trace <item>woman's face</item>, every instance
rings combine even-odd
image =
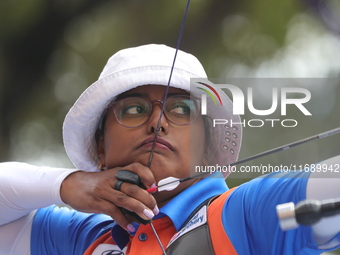
[[[157,182],[162,179],[170,176],[180,178],[188,177],[190,174],[190,164],[203,165],[204,156],[205,133],[203,119],[199,113],[195,121],[188,125],[178,125],[171,123],[163,114],[161,122],[161,130],[158,135],[160,141],[156,143],[152,163],[150,168]],[[160,103],[153,103],[152,113],[148,121],[139,127],[131,128],[125,127],[118,122],[112,109],[108,111],[102,143],[99,143],[99,152],[100,156],[104,161],[106,168],[123,167],[137,161],[147,167],[152,146],[152,142],[154,137],[162,106]],[[163,100],[166,88],[165,86],[151,85],[147,85],[135,88],[122,94],[119,98],[128,96],[141,97],[149,101],[158,100]],[[183,190],[198,180],[191,180],[181,184],[179,187],[172,191],[168,191],[158,192],[154,194],[157,201],[161,205]],[[169,87],[169,95],[189,95],[183,90]],[[195,153],[190,155],[190,147],[195,148]]]

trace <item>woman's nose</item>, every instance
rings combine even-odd
[[[163,105],[159,102],[160,103],[155,102],[153,105],[152,111],[149,119],[147,129],[148,129],[148,133],[153,133],[160,132],[158,133],[164,132],[162,133],[167,134],[169,130],[169,126],[168,121],[163,112],[161,116],[162,106]],[[157,130],[158,124],[160,121],[159,130]]]

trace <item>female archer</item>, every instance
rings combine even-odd
[[[304,226],[285,232],[280,229],[275,209],[276,205],[288,202],[296,203],[307,198],[324,199],[340,196],[340,185],[335,173],[312,173],[308,171],[273,173],[229,190],[225,182],[228,172],[220,172],[183,182],[171,191],[158,191],[155,187],[160,180],[168,177],[185,178],[190,176],[193,166],[203,166],[212,164],[227,165],[236,161],[240,150],[242,131],[240,125],[228,126],[222,125],[212,130],[210,121],[219,115],[240,124],[240,117],[232,114],[232,103],[222,91],[217,90],[223,104],[216,104],[207,99],[207,115],[201,115],[199,98],[203,90],[190,90],[190,78],[206,78],[205,72],[199,61],[192,55],[179,50],[168,92],[167,87],[174,49],[163,45],[146,45],[119,51],[110,58],[99,78],[78,99],[65,118],[63,130],[65,148],[76,169],[60,169],[34,166],[16,162],[0,163],[0,254],[149,254],[316,254],[339,247],[339,216],[330,217],[311,227]],[[340,164],[340,156],[325,160],[323,164]],[[52,204],[66,204],[72,207],[59,207]]]

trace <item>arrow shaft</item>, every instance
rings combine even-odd
[[[340,133],[340,127],[309,137],[295,142],[294,142],[263,152],[246,158],[227,165],[227,167],[238,165],[243,163],[263,157],[272,154],[285,150],[287,150],[300,145],[316,140],[331,136]],[[201,173],[196,175],[189,177],[172,181],[168,183],[158,186],[158,188],[161,187],[172,184],[173,183],[178,182],[178,185],[173,188],[174,189],[181,183],[192,179],[201,177],[208,174],[206,173]]]
[[[333,135],[340,133],[340,127],[335,129],[334,129],[307,138],[294,142],[263,152],[249,157],[230,164],[229,166],[233,166],[237,165],[256,159],[272,154],[278,152],[289,149],[315,140],[324,138]]]

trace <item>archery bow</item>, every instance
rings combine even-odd
[[[305,200],[300,202],[295,206],[293,202],[282,204],[277,205],[276,208],[277,214],[279,219],[279,223],[282,230],[286,231],[287,230],[293,229],[298,227],[298,224],[307,225],[312,225],[316,223],[325,217],[328,217],[340,214],[340,198],[336,199],[329,199],[321,201],[312,199]]]

